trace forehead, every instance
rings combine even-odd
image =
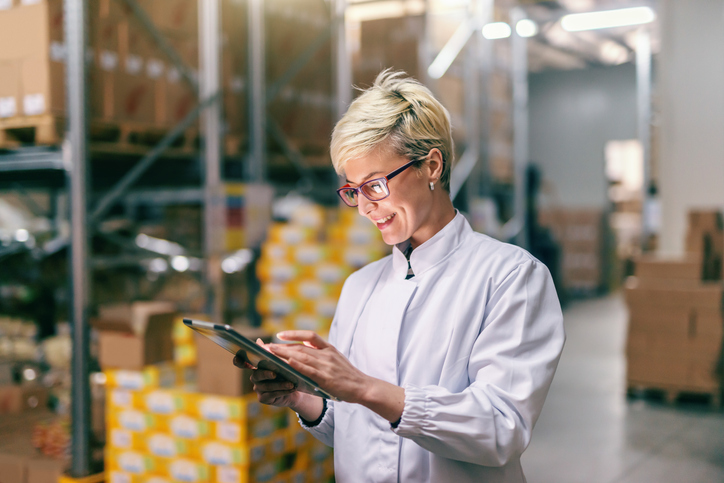
[[[344,172],[347,182],[355,184],[359,184],[373,178],[385,176],[399,167],[407,161],[405,157],[394,154],[386,150],[376,150],[367,155],[349,160],[345,165]]]

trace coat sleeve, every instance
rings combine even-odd
[[[401,422],[394,431],[400,436],[411,439],[420,446],[442,457],[488,466],[503,466],[512,459],[520,456],[529,443],[533,427],[540,413],[561,354],[565,339],[561,309],[549,272],[543,264],[533,259],[517,266],[493,291],[487,303],[482,328],[473,346],[467,367],[470,385],[460,393],[453,393],[442,387],[405,385],[405,402]]]

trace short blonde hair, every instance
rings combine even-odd
[[[392,149],[397,155],[404,156],[412,160],[425,158],[433,148],[439,149],[443,159],[443,170],[440,180],[442,187],[449,192],[451,167],[454,160],[454,147],[451,131],[450,115],[443,105],[433,96],[430,90],[414,79],[407,77],[404,72],[394,72],[388,69],[378,75],[373,85],[355,100],[334,128],[331,144],[331,155],[333,166],[338,174],[342,174],[347,162],[367,155],[377,148],[383,146]]]

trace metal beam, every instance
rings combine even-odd
[[[90,474],[90,395],[89,364],[90,360],[88,315],[89,285],[88,253],[89,248],[86,218],[87,214],[86,194],[87,188],[88,127],[86,49],[88,36],[87,21],[87,4],[85,0],[64,0],[65,43],[67,47],[66,86],[69,128],[64,146],[64,156],[69,174],[69,191],[71,199],[71,245],[70,256],[72,301],[71,305],[72,335],[72,364],[71,413],[72,427],[71,450],[72,460],[71,475],[77,479]]]
[[[477,27],[475,23],[475,18],[466,18],[456,30],[427,69],[427,74],[434,79],[439,79],[444,75],[465,46]]]
[[[117,183],[115,187],[100,200],[90,216],[90,222],[95,223],[117,202],[128,188],[137,181],[140,177],[163,153],[163,152],[175,142],[181,134],[193,124],[199,116],[202,110],[210,106],[218,101],[220,94],[216,93],[208,98],[198,105],[177,125],[143,158]]]
[[[124,2],[131,10],[136,18],[151,36],[154,41],[179,71],[184,80],[193,88],[194,92],[198,92],[198,82],[195,77],[192,70],[186,66],[183,60],[162,34],[157,29],[148,15],[136,0],[117,0]]]
[[[314,175],[304,160],[304,156],[293,146],[289,143],[281,127],[272,118],[267,118],[267,128],[269,133],[273,139],[281,148],[284,154],[296,168],[301,177],[299,184],[306,189],[312,187],[315,179]]]
[[[268,87],[266,95],[266,102],[271,103],[281,91],[310,61],[331,37],[333,30],[333,25],[328,25],[292,63],[287,69],[272,85]]]
[[[201,130],[203,135],[202,158],[204,165],[204,250],[205,258],[204,273],[207,289],[207,312],[211,314],[214,320],[223,323],[224,308],[223,282],[221,268],[222,243],[223,239],[219,231],[223,225],[223,215],[224,201],[221,182],[222,132],[222,104],[218,102],[209,105],[202,114]],[[220,0],[207,0],[198,2],[199,14],[199,37],[200,47],[199,52],[200,78],[199,93],[202,99],[216,94],[221,90],[220,50]]]
[[[348,4],[348,0],[336,0],[334,3],[334,19],[333,23],[335,27],[335,48],[334,53],[336,100],[336,115],[335,120],[339,120],[346,112],[352,101],[352,67],[346,37],[347,33],[346,28],[346,9]]]
[[[503,226],[503,234],[507,239],[511,239],[519,246],[526,248],[526,206],[525,179],[528,162],[528,89],[527,39],[518,35],[514,30],[511,36],[512,54],[511,70],[513,85],[513,138],[514,204],[514,217]],[[512,25],[517,25],[518,22],[526,17],[524,10],[520,8],[513,8],[510,15]]]
[[[649,29],[643,26],[637,33],[636,50],[637,102],[637,117],[638,137],[642,147],[643,155],[643,175],[642,198],[644,210],[642,220],[642,249],[646,250],[648,246],[648,240],[655,228],[652,217],[649,190],[652,181],[651,164],[651,106],[652,60],[651,39]]]
[[[266,177],[266,165],[265,161],[266,147],[266,113],[265,44],[265,21],[263,0],[248,0],[248,39],[249,59],[248,63],[249,89],[247,89],[249,110],[249,130],[250,150],[246,165],[246,179],[252,182],[263,182]]]

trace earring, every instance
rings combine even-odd
[[[429,183],[429,187],[431,191],[434,191],[435,187],[434,188],[434,183],[432,181]]]

